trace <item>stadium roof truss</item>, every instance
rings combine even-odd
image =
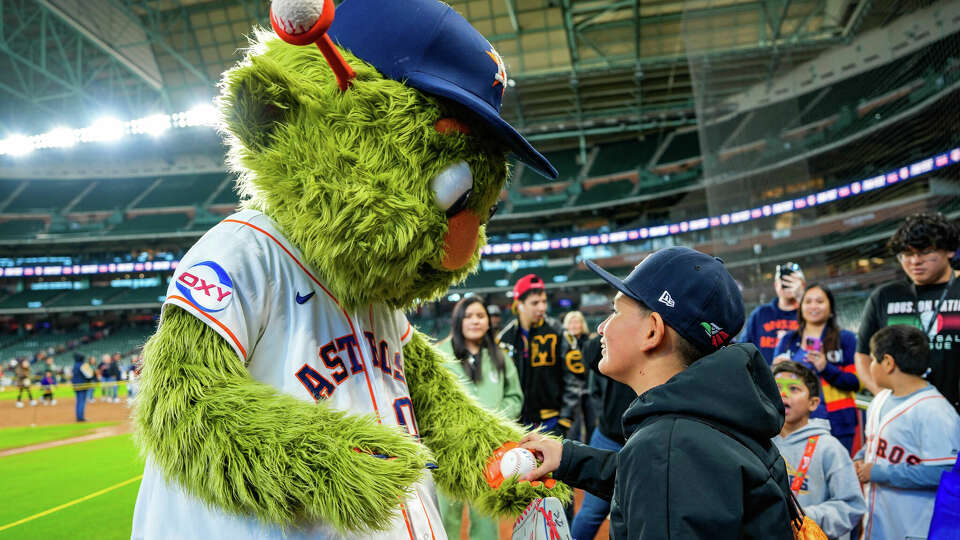
[[[709,65],[711,92],[726,97],[774,75],[780,68],[811,58],[827,46],[851,38],[871,8],[882,0],[451,0],[451,4],[489,38],[505,60],[512,80],[504,104],[504,115],[536,140],[573,139],[692,123],[694,116],[695,66]],[[239,59],[252,25],[268,25],[269,1],[257,0],[1,0],[0,31],[0,130],[36,133],[51,127],[51,115],[77,128],[92,118],[78,116],[112,112],[124,120],[156,112],[181,111],[212,98],[220,73]]]

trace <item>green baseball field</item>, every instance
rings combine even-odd
[[[130,435],[130,407],[127,403],[125,390],[121,389],[119,402],[108,401],[98,387],[95,401],[86,406],[86,422],[76,422],[74,393],[70,387],[61,387],[54,392],[57,405],[45,405],[39,402],[32,407],[25,399],[22,407],[16,407],[15,391],[0,391],[0,507],[0,540],[13,539],[65,538],[76,539],[125,539],[130,537],[132,516],[143,465]],[[33,396],[39,400],[36,387]]]
[[[0,457],[0,477],[3,485],[4,501],[0,506],[0,539],[72,538],[77,539],[117,539],[130,537],[132,515],[143,465],[129,433],[29,451]],[[29,428],[13,427],[0,430],[0,450],[78,437],[104,427],[104,423],[92,424],[74,424]]]

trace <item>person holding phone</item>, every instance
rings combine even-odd
[[[805,277],[799,265],[794,262],[786,262],[776,266],[774,274],[774,289],[777,296],[769,303],[761,305],[752,311],[745,325],[743,334],[738,342],[752,343],[758,348],[769,365],[774,357],[774,351],[780,339],[788,332],[798,329],[797,310],[805,285]]]
[[[858,424],[854,392],[860,388],[860,382],[857,376],[855,357],[857,342],[855,334],[839,327],[834,309],[835,303],[833,294],[825,285],[813,284],[804,293],[801,299],[798,329],[785,334],[776,347],[774,355],[774,364],[785,361],[799,362],[818,375],[823,391],[820,406],[811,414],[811,418],[825,418],[829,420],[832,434],[851,452]]]

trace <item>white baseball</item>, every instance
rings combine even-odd
[[[506,452],[501,459],[501,473],[504,478],[509,478],[526,474],[534,470],[538,465],[533,453],[526,449],[522,448],[515,448]]]
[[[321,16],[324,4],[323,0],[272,0],[271,10],[276,20],[288,34],[293,35],[304,33],[314,26]]]

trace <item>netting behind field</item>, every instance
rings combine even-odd
[[[716,25],[730,24],[722,17],[704,17],[692,11],[685,19],[685,37],[698,121],[697,129],[673,136],[677,145],[688,147],[684,166],[701,168],[709,214],[726,220],[710,230],[711,241],[745,285],[745,301],[754,305],[772,298],[771,276],[775,265],[791,259],[803,265],[809,281],[823,281],[848,294],[847,308],[854,312],[863,295],[854,292],[896,276],[896,266],[883,245],[906,214],[935,208],[958,218],[956,162],[950,152],[960,144],[960,31],[943,20],[960,14],[960,8],[942,2],[908,14],[883,12],[884,4],[877,1],[855,32],[827,15],[814,3],[783,3],[783,12],[771,12],[764,23],[770,42],[719,56]],[[855,317],[844,326],[856,327]],[[744,81],[753,83],[744,91]]]

